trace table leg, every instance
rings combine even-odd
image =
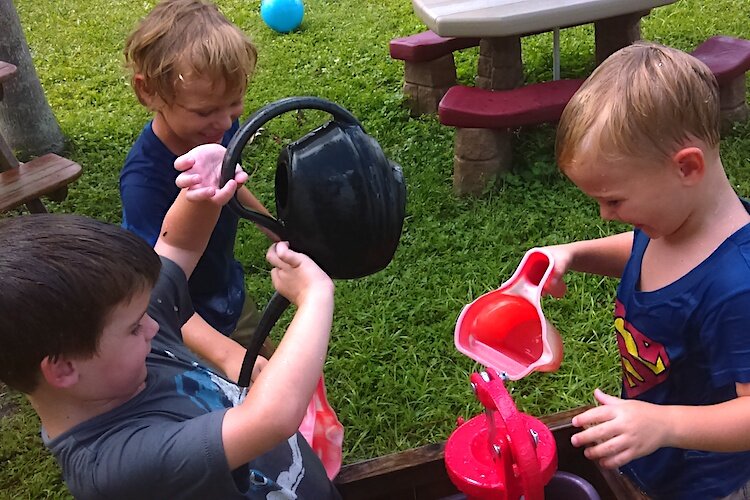
[[[504,129],[457,128],[454,151],[454,167],[453,178],[454,192],[459,195],[480,195],[494,184],[498,174],[509,169],[511,164],[511,131]],[[505,90],[519,87],[523,82],[523,72],[520,37],[516,36],[481,39],[478,70],[475,82],[477,87],[492,90]]]
[[[746,102],[746,86],[745,75],[741,74],[730,82],[724,84],[720,84],[719,93],[720,100],[721,132],[725,134],[732,130],[732,126],[735,122],[744,121],[750,116],[750,111]]]
[[[520,86],[523,82],[523,69],[521,55],[521,44],[519,35],[495,38],[481,38],[478,71],[475,83],[477,87],[495,90],[506,90]]]
[[[499,129],[457,128],[455,138],[453,184],[454,192],[458,195],[481,195],[494,184],[498,175],[504,171],[510,168],[512,149],[511,142],[511,133],[507,130]]]
[[[609,55],[641,38],[640,27],[640,22],[641,18],[650,12],[647,10],[641,12],[604,19],[595,22],[595,39],[596,65],[601,64]]]

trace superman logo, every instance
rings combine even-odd
[[[670,362],[665,348],[661,343],[654,342],[640,332],[631,324],[624,320],[625,315],[624,306],[617,300],[615,307],[615,318],[614,322],[621,359],[623,374],[623,384],[626,395],[630,398],[634,398],[662,382],[666,379]]]

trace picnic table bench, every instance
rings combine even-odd
[[[454,189],[457,194],[479,194],[487,188],[499,173],[510,169],[512,164],[510,134],[507,129],[557,122],[566,104],[582,83],[584,79],[556,80],[501,90],[448,84],[455,81],[455,68],[452,51],[476,45],[479,39],[442,37],[428,31],[416,35],[392,40],[390,47],[392,57],[406,61],[404,89],[412,114],[431,112],[436,99],[440,123],[457,128],[454,153]],[[700,44],[691,54],[706,64],[719,82],[722,131],[728,131],[734,122],[745,120],[749,114],[746,99],[745,73],[750,69],[750,41],[726,36],[714,36]]]
[[[46,213],[46,209],[40,198],[45,196],[56,201],[61,201],[67,196],[67,185],[81,176],[82,169],[77,163],[52,153],[47,154],[23,163],[18,160],[4,137],[0,134],[0,212],[6,212],[24,204],[31,213]],[[0,60],[0,100],[3,96],[3,83],[13,76],[17,70],[17,66]]]

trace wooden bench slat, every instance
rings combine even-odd
[[[50,153],[25,163],[16,168],[0,173],[0,211],[6,211],[64,187],[79,177],[82,172],[80,165],[66,158]]]
[[[566,79],[539,83],[502,91],[497,91],[465,86],[453,86],[446,94],[439,104],[439,117],[442,124],[455,127],[468,128],[486,128],[495,129],[519,127],[557,121],[567,103],[582,84],[584,79]]]

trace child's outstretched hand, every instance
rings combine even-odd
[[[544,285],[543,292],[557,298],[563,297],[567,290],[563,277],[568,270],[572,259],[572,254],[566,245],[554,245],[556,246],[543,247],[544,251],[551,255],[554,261],[554,268],[547,281]]]
[[[333,283],[326,273],[320,269],[314,261],[305,255],[294,251],[290,249],[287,242],[279,242],[272,245],[269,249],[266,256],[268,262],[274,266],[271,272],[273,284],[276,290],[291,302],[298,306],[305,302],[312,295],[320,292],[327,293],[333,293]]]
[[[577,447],[586,447],[584,454],[588,459],[599,461],[600,465],[607,468],[617,468],[635,459],[649,454],[664,446],[668,446],[670,425],[668,419],[664,417],[665,413],[664,408],[657,405],[636,400],[626,400],[605,394],[602,390],[596,389],[594,396],[601,405],[574,417],[571,423],[577,427],[585,427],[586,429],[572,436],[571,443]]]
[[[226,149],[218,144],[204,144],[196,147],[175,160],[174,167],[181,172],[176,179],[176,185],[182,189],[187,189],[187,199],[191,201],[200,201],[209,200],[220,205],[226,204],[234,194],[238,187],[244,183],[248,177],[239,165],[236,166],[234,179],[229,180],[224,186],[220,188],[222,162]]]

